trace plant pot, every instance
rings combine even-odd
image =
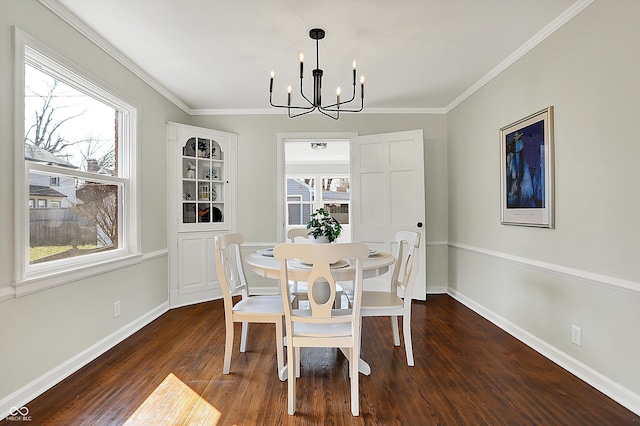
[[[329,238],[326,236],[321,236],[317,238],[313,237],[315,236],[310,235],[308,238],[310,243],[330,243]]]

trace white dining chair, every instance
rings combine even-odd
[[[414,361],[411,336],[411,309],[412,293],[418,270],[418,256],[421,237],[420,233],[409,231],[398,231],[395,237],[397,244],[396,259],[391,278],[389,291],[362,291],[361,317],[382,316],[390,316],[394,342],[395,347],[400,345],[398,325],[398,317],[403,316],[403,336],[408,366],[414,366]]]
[[[345,351],[349,361],[349,373],[351,385],[351,411],[354,416],[359,416],[359,380],[358,365],[360,350],[360,311],[363,273],[362,272],[362,261],[368,257],[369,251],[365,244],[357,243],[331,244],[298,244],[285,243],[275,246],[274,257],[281,261],[281,285],[285,314],[285,321],[287,338],[288,414],[293,415],[296,409],[296,377],[300,375],[299,360],[301,347],[335,347]],[[331,271],[332,264],[346,261],[355,262],[354,296],[352,309],[333,309],[336,293],[336,283]],[[299,268],[306,267],[310,268],[307,293],[310,309],[293,309],[289,289],[289,268],[294,265]],[[328,288],[328,291],[317,292],[317,288]]]
[[[284,380],[284,346],[283,329],[284,309],[282,297],[278,294],[270,295],[250,296],[243,269],[240,248],[243,242],[242,234],[233,233],[215,236],[215,259],[217,273],[224,299],[225,321],[226,336],[223,369],[223,374],[229,374],[234,336],[234,323],[241,322],[242,326],[240,345],[240,352],[246,352],[249,323],[275,323],[277,369],[280,380]],[[233,297],[238,295],[242,298],[234,304]]]
[[[301,300],[307,300],[306,296],[307,292],[307,282],[292,281],[290,284],[290,293],[295,296],[294,308],[298,308],[297,303]],[[287,232],[287,236],[290,242],[294,243],[298,242],[303,243],[308,243],[308,241],[300,241],[301,237],[308,237],[309,230],[305,228],[292,228]],[[342,297],[344,293],[344,290],[340,284],[336,284],[336,291],[335,308],[340,308],[342,305]]]
[[[309,230],[306,228],[291,228],[287,233],[287,237],[291,243],[294,243],[297,237],[308,237]]]

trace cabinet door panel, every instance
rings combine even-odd
[[[202,236],[188,234],[190,235],[180,235],[178,241],[178,250],[179,260],[178,264],[179,278],[179,287],[180,293],[189,293],[204,290],[207,283],[203,259],[206,248],[205,241]]]

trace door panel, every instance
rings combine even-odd
[[[400,230],[409,230],[421,233],[420,264],[413,299],[426,300],[426,244],[425,227],[418,227],[417,223],[425,221],[424,161],[423,134],[422,130],[402,132],[355,137],[351,139],[352,213],[352,240],[364,242],[372,248],[394,253],[396,248],[395,233]],[[385,290],[389,288],[390,272],[377,279],[367,279],[364,284],[366,289]]]

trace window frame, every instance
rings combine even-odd
[[[15,269],[13,285],[17,296],[31,293],[139,263],[142,259],[140,231],[138,161],[139,105],[109,85],[21,30],[14,26],[14,85],[15,189]],[[27,63],[110,106],[119,112],[118,175],[113,177],[105,177],[97,174],[61,167],[30,162],[24,158],[24,128],[25,67]],[[118,221],[119,235],[119,247],[108,251],[31,265],[29,261],[29,171],[42,172],[120,185],[121,208]]]

